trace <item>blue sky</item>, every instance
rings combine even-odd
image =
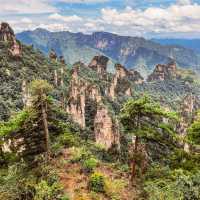
[[[150,37],[163,37],[196,38],[200,38],[200,0],[0,0],[0,20],[9,22],[16,32],[38,28],[38,27],[45,28],[51,31],[62,31],[83,32],[89,34],[96,31],[102,31],[111,32],[122,35]]]

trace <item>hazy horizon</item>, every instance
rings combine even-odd
[[[56,32],[60,31],[81,32],[86,34],[90,34],[94,32],[109,32],[124,36],[133,36],[149,38],[200,38],[200,0],[142,0],[144,1],[134,0],[71,0],[14,0],[10,1],[0,0],[1,5],[0,10],[0,19],[9,23],[17,33],[27,30],[33,30],[37,28],[42,28]]]

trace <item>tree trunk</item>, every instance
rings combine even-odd
[[[48,125],[47,116],[46,109],[46,105],[44,105],[43,101],[41,105],[42,113],[43,123],[45,136],[46,144],[46,150],[48,158],[49,160],[50,154],[49,139],[49,134]]]
[[[136,136],[135,141],[134,147],[133,150],[133,154],[134,156],[132,160],[132,168],[131,179],[132,183],[135,178],[136,174],[136,160],[135,156],[137,155],[138,144],[138,140],[139,140],[138,136]]]

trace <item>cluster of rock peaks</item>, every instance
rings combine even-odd
[[[22,48],[20,44],[16,39],[13,29],[10,27],[8,23],[2,22],[0,25],[0,41],[2,42],[6,42],[10,43],[9,53],[14,57],[20,57],[21,55]]]
[[[126,68],[119,64],[115,64],[115,73],[112,77],[112,79],[108,78],[107,68],[108,58],[104,56],[95,56],[92,60],[88,66],[87,66],[80,62],[75,63],[72,70],[72,78],[70,84],[69,94],[69,98],[67,106],[67,112],[70,113],[74,121],[75,121],[83,128],[87,127],[91,127],[97,144],[101,145],[108,149],[114,145],[119,146],[119,125],[118,121],[110,110],[108,105],[105,103],[105,99],[109,99],[113,101],[118,98],[120,94],[124,96],[132,96],[132,91],[131,80],[137,83],[142,83],[143,79],[138,72],[132,71],[128,71]],[[98,74],[98,80],[99,84],[92,82],[86,78],[84,78],[80,75],[82,70],[87,69],[93,70]],[[124,88],[120,89],[123,85]],[[107,83],[104,86],[103,83]],[[124,82],[126,84],[121,84]]]
[[[99,74],[102,75],[102,76],[106,74],[107,70],[107,64],[109,60],[107,57],[103,56],[95,56],[92,60],[88,67],[94,70]]]
[[[169,62],[171,63],[164,65],[166,64],[158,64],[151,75],[148,77],[147,81],[153,81],[160,80],[158,81],[170,80],[178,78],[177,69],[176,63],[173,61],[174,62]]]

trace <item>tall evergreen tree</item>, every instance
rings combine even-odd
[[[154,139],[159,138],[158,134],[161,134],[162,130],[166,132],[171,133],[173,132],[168,125],[168,121],[169,119],[173,120],[177,120],[177,117],[175,113],[170,112],[166,112],[159,104],[155,103],[152,99],[147,96],[142,97],[136,100],[132,99],[128,100],[124,105],[121,111],[121,116],[120,114],[121,121],[125,128],[125,131],[132,134],[135,137],[134,142],[133,153],[134,155],[132,161],[132,165],[131,180],[133,181],[136,175],[136,164],[137,166],[136,156],[138,152],[138,146],[140,142],[141,139],[144,139],[148,141],[148,139]]]
[[[52,86],[45,80],[36,80],[32,82],[31,85],[32,102],[33,105],[32,105],[37,111],[41,111],[41,115],[43,123],[44,130],[46,143],[46,149],[48,157],[49,157],[50,153],[49,140],[49,135],[48,122],[47,118],[48,118],[47,112],[48,106],[48,93],[52,90]]]

